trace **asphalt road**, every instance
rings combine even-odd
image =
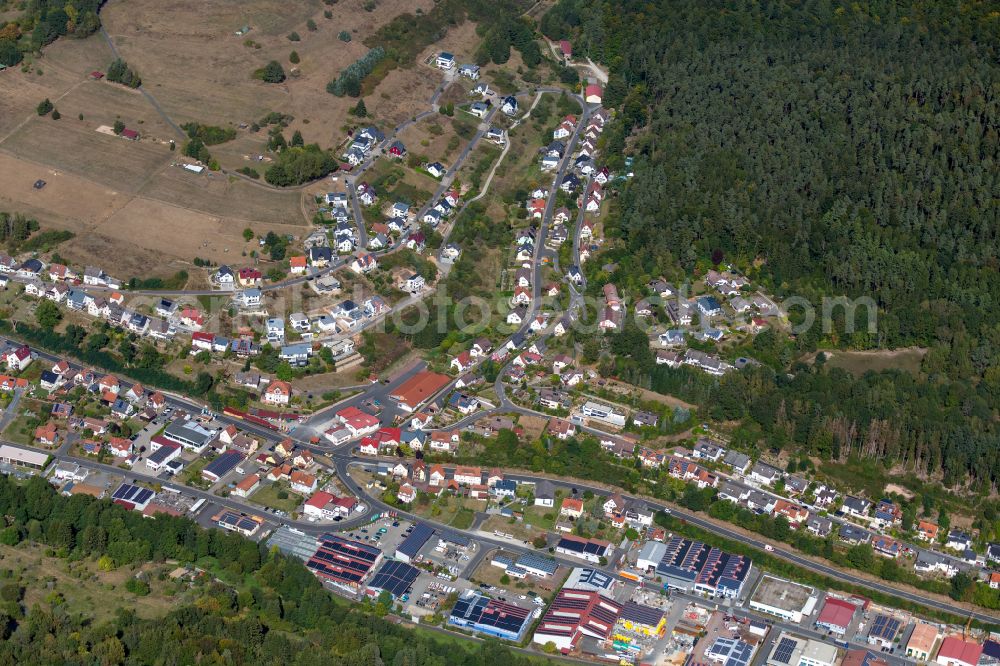
[[[788,549],[779,546],[773,548],[770,554],[837,580],[899,597],[940,611],[965,615],[984,622],[996,623],[1000,617],[980,611],[966,611],[948,603],[857,576],[810,559]],[[392,510],[411,519],[430,523],[445,533],[459,533],[459,531],[393,508],[370,496],[350,478],[346,468],[351,464],[373,464],[371,459],[360,459],[342,449],[331,453],[327,447],[318,447],[299,441],[303,446],[331,458],[338,474],[346,485],[360,498],[366,498],[371,511]],[[675,517],[724,537],[742,542],[763,551],[767,542],[707,520],[695,514],[688,513],[655,501],[643,500],[651,509],[669,511]],[[193,488],[183,487],[183,491],[216,504],[237,510],[259,513],[258,509],[239,502],[232,498],[224,498]],[[282,434],[236,419],[231,419],[220,414],[219,421],[226,423],[232,423],[266,441],[275,442],[282,438]],[[597,494],[606,494],[608,490],[591,484],[549,479],[556,487],[583,492],[589,490]],[[477,536],[476,540],[493,547],[501,547],[519,552],[534,552],[531,548],[520,547],[508,541]],[[56,459],[70,459],[79,464],[95,469],[121,474],[122,470],[114,467],[76,458],[69,458],[66,454],[57,452]],[[283,523],[311,533],[330,531],[331,525],[318,525],[305,521],[284,520]],[[201,412],[198,403],[176,396],[167,395],[169,405],[195,413]],[[337,524],[334,528],[341,529],[369,522],[369,515],[365,514]],[[507,474],[507,478],[517,481],[534,483],[544,478],[528,474]],[[163,483],[157,477],[129,471],[126,478],[138,478],[155,483]],[[53,355],[35,350],[36,357],[53,363],[60,359]],[[364,401],[369,395],[361,394],[352,398],[351,402]],[[380,385],[386,395],[395,384]],[[277,524],[275,520],[264,516],[271,525]],[[403,382],[406,373],[393,380]],[[513,411],[530,411],[516,406]],[[122,380],[123,387],[128,388],[130,383]],[[578,564],[574,559],[566,562]],[[416,367],[408,372],[418,371]]]

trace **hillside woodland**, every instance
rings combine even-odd
[[[995,488],[1000,472],[997,408],[1000,401],[1000,220],[998,216],[1000,129],[998,17],[987,4],[956,5],[912,0],[863,3],[770,1],[755,3],[690,0],[650,3],[633,0],[560,0],[541,22],[548,37],[573,39],[574,50],[611,66],[604,105],[621,106],[620,119],[603,152],[619,156],[627,143],[637,152],[635,178],[624,187],[608,227],[621,239],[617,273],[602,276],[641,291],[644,280],[663,274],[682,281],[705,271],[713,254],[735,264],[782,297],[801,295],[818,305],[821,295],[870,296],[878,305],[877,333],[868,333],[863,311],[854,332],[846,331],[841,313],[828,334],[818,324],[792,341],[781,335],[766,335],[746,351],[767,365],[715,381],[657,367],[634,335],[613,369],[634,381],[701,401],[716,418],[743,420],[746,444],[840,459],[855,455],[890,466],[899,463],[953,487],[970,485],[982,493]],[[843,372],[791,363],[815,348],[895,348],[913,345],[929,348],[919,379],[897,371],[855,379]]]
[[[42,478],[33,478],[22,486],[0,475],[0,515],[6,516],[0,542],[14,546],[24,539],[46,545],[54,556],[71,559],[92,558],[105,568],[127,567],[171,559],[220,568],[215,575],[239,584],[215,583],[205,586],[196,602],[175,608],[164,617],[150,620],[138,618],[128,607],[128,598],[110,597],[105,602],[121,609],[111,621],[94,624],[88,618],[69,614],[56,598],[25,608],[20,601],[24,594],[9,582],[0,586],[0,664],[118,665],[242,664],[350,666],[413,665],[454,666],[496,663],[520,665],[530,663],[495,643],[461,644],[438,642],[380,618],[388,609],[383,601],[363,608],[337,602],[301,562],[284,557],[238,535],[201,528],[189,519],[161,516],[152,521],[112,503],[84,496],[62,497]],[[143,585],[126,585],[128,589],[143,593]]]

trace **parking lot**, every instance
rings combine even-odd
[[[409,534],[412,529],[412,524],[408,521],[395,520],[388,517],[377,520],[371,524],[348,531],[339,533],[342,537],[366,543],[380,548],[387,557],[393,557],[397,547]]]

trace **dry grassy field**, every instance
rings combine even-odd
[[[342,140],[348,109],[357,102],[351,98],[338,98],[325,92],[325,87],[341,70],[367,52],[363,40],[400,13],[431,8],[431,0],[380,0],[372,12],[363,10],[364,0],[344,0],[328,7],[318,0],[290,3],[279,0],[220,0],[210,3],[181,0],[167,4],[153,0],[136,0],[126,3],[111,1],[102,12],[103,22],[122,56],[152,85],[150,89],[177,124],[194,121],[223,126],[250,123],[274,109],[296,117],[288,133],[299,128],[307,141],[330,147]],[[392,124],[412,114],[410,109],[429,98],[437,82],[432,72],[415,69],[391,74],[366,104],[370,112]],[[290,76],[283,84],[271,85],[252,79],[252,72],[272,59],[280,62]],[[259,152],[267,137],[243,133],[232,151],[241,155]],[[346,43],[337,38],[342,29],[351,33],[352,39]],[[293,65],[288,58],[294,49],[301,61]],[[251,30],[240,37],[234,33],[245,25]],[[316,31],[307,30],[307,20],[315,21]],[[300,42],[287,39],[293,31],[299,35]],[[332,11],[333,19],[324,18],[324,10]]]
[[[328,148],[342,143],[347,128],[359,122],[346,112],[357,100],[332,96],[325,91],[326,83],[368,50],[362,41],[402,12],[429,11],[434,0],[379,0],[372,11],[364,11],[365,0],[343,0],[329,7],[320,0],[216,0],[212,2],[136,0],[110,0],[102,11],[102,21],[119,54],[143,78],[143,87],[162,106],[162,114],[141,91],[89,78],[90,71],[104,71],[114,56],[108,42],[99,34],[83,40],[59,39],[26,67],[0,72],[0,210],[20,211],[36,217],[45,227],[71,229],[78,237],[58,250],[69,261],[107,266],[125,278],[135,275],[165,275],[189,266],[194,256],[234,264],[247,248],[240,234],[248,226],[261,233],[271,230],[302,237],[311,216],[310,198],[337,187],[328,181],[285,192],[217,173],[196,175],[179,168],[180,151],[170,151],[169,140],[184,141],[168,119],[179,125],[191,121],[238,128],[236,140],[210,148],[225,170],[253,164],[262,174],[268,165],[253,159],[263,152],[267,133],[241,128],[273,110],[295,116],[286,136],[299,129],[306,140]],[[414,67],[392,71],[365,99],[371,121],[387,130],[422,111],[441,80],[441,73],[420,63],[442,47],[468,60],[478,42],[474,24],[455,25],[440,44],[428,46]],[[427,152],[447,163],[453,130],[442,116],[445,132],[439,137],[413,136],[415,143],[427,138]],[[273,59],[281,63],[290,77],[281,85],[268,85],[252,78],[253,71]],[[97,130],[120,120],[141,134],[136,143]],[[34,107],[48,97],[63,117],[38,116]],[[31,188],[37,178],[48,182],[42,191]],[[351,33],[350,43],[337,38],[342,29]],[[297,66],[288,60],[294,49],[301,59]],[[251,29],[244,36],[235,33],[246,25]],[[301,41],[287,39],[294,30]]]

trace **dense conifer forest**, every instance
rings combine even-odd
[[[801,295],[818,305],[821,295],[871,297],[878,305],[877,332],[844,331],[841,316],[828,334],[818,325],[793,339],[769,335],[747,351],[771,366],[709,382],[682,371],[649,370],[651,358],[635,345],[635,355],[621,355],[615,369],[638,382],[700,398],[720,417],[743,419],[753,445],[795,449],[827,458],[862,457],[905,466],[951,485],[974,484],[984,492],[996,484],[1000,471],[997,407],[1000,402],[1000,217],[998,213],[1000,133],[998,45],[1000,18],[987,3],[884,1],[866,3],[766,1],[762,2],[561,0],[541,21],[545,36],[573,39],[574,52],[610,65],[604,105],[620,107],[620,121],[607,139],[606,154],[636,153],[635,178],[622,187],[618,209],[607,223],[623,242],[614,279],[637,290],[651,275],[690,280],[710,266],[713,254],[737,265],[781,297]],[[928,347],[918,379],[897,371],[855,379],[846,373],[792,363],[814,349]]]

